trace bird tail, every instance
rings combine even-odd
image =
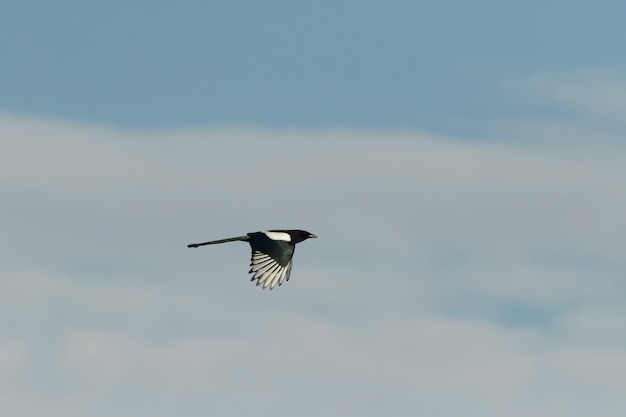
[[[200,243],[195,243],[187,245],[188,248],[195,248],[201,246],[207,245],[224,243],[234,241],[247,241],[251,238],[247,235],[243,236],[242,236],[224,239],[206,242]]]

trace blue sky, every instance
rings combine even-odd
[[[623,387],[626,380],[626,284],[626,144],[625,7],[621,2],[222,2],[21,2],[5,2],[0,24],[0,289],[0,414],[15,417],[321,416],[431,416],[583,417],[624,415]],[[275,228],[302,228],[320,236],[298,246],[290,281],[278,289],[262,291],[248,280],[249,247],[242,242],[191,250],[185,244]]]
[[[546,109],[536,102],[521,100],[509,86],[536,73],[608,68],[622,70],[626,53],[622,20],[626,7],[622,2],[575,2],[559,1],[495,2],[491,1],[395,2],[357,1],[295,3],[282,1],[230,2],[111,1],[106,3],[62,2],[7,2],[0,21],[3,57],[0,106],[4,111],[127,127],[231,126],[238,125],[278,127],[363,127],[379,129],[450,129],[450,119],[470,124],[498,117],[545,114]]]

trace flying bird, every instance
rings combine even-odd
[[[315,238],[318,236],[302,230],[271,230],[248,233],[248,235],[200,243],[194,243],[186,246],[192,248],[206,245],[217,244],[234,241],[247,241],[251,247],[252,254],[249,273],[253,274],[251,281],[257,280],[256,286],[262,285],[264,289],[268,287],[272,290],[278,283],[279,287],[284,282],[289,280],[292,267],[292,259],[296,244],[310,238]]]

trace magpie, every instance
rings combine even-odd
[[[279,287],[284,281],[288,281],[290,276],[292,265],[292,259],[296,244],[310,238],[315,238],[318,236],[302,230],[270,230],[248,233],[247,235],[201,243],[195,243],[187,245],[188,249],[206,245],[217,244],[234,241],[247,241],[251,247],[252,254],[249,273],[253,274],[251,281],[257,280],[256,286],[263,285],[263,290],[269,286],[270,290],[274,288],[278,283]]]

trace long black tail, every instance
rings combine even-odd
[[[249,235],[244,235],[246,236],[242,236],[224,239],[212,241],[201,243],[195,243],[187,245],[188,248],[195,248],[201,246],[214,244],[218,244],[227,242],[236,241],[245,241],[249,240]]]

